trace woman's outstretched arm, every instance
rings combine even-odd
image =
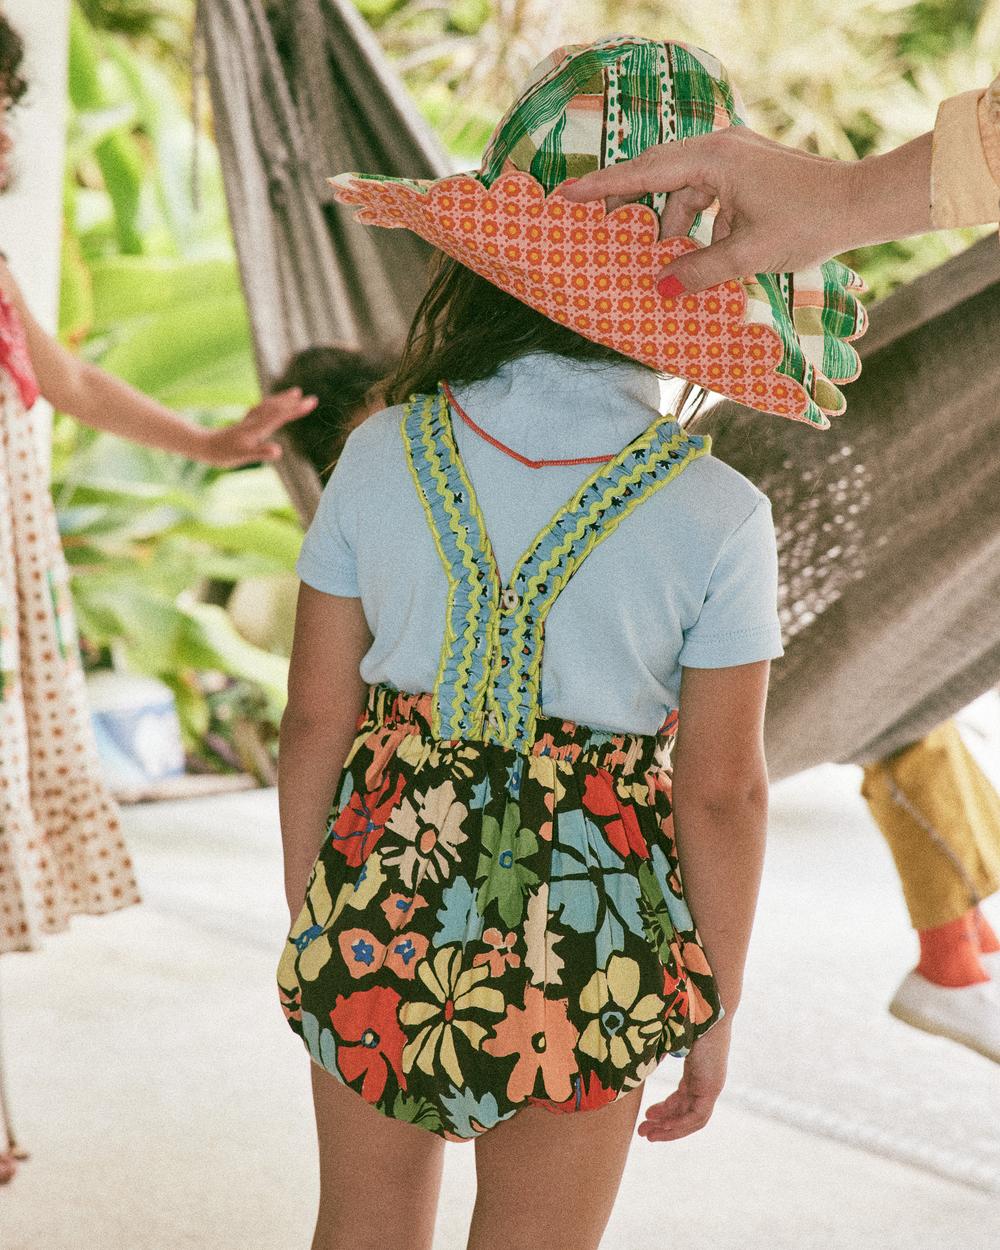
[[[764,138],[747,127],[737,127],[649,148],[635,158],[586,175],[564,189],[569,200],[607,199],[610,207],[649,192],[669,193],[662,229],[663,237],[687,234],[696,213],[720,202],[711,245],[678,259],[657,275],[664,296],[700,290],[732,278],[755,273],[788,271],[808,267],[851,248],[898,239],[935,228],[991,223],[1000,220],[1000,77],[988,89],[971,91],[945,101],[939,109],[935,129],[889,152],[846,162],[818,157]]]
[[[0,287],[14,304],[24,324],[31,361],[43,396],[58,410],[69,413],[88,426],[134,441],[225,468],[280,458],[282,448],[270,437],[283,425],[311,412],[317,401],[295,389],[269,396],[249,411],[241,421],[222,428],[207,429],[193,423],[115,377],[78,358],[42,329],[32,314],[6,264],[0,261]]]

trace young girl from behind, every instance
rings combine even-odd
[[[652,276],[690,240],[656,240],[660,198],[611,213],[552,194],[560,181],[648,147],[740,121],[738,100],[715,58],[685,46],[623,37],[552,53],[500,124],[476,175],[425,184],[344,175],[338,193],[372,224],[413,228],[444,252],[381,411],[350,435],[302,548],[300,598],[281,746],[279,790],[290,928],[277,976],[286,1017],[311,1054],[322,1189],[314,1249],[431,1245],[445,1140],[475,1140],[478,1187],[468,1245],[475,1250],[597,1247],[613,1206],[647,1080],[667,1054],[684,1059],[678,1090],[647,1105],[638,1133],[650,1141],[673,1141],[704,1126],[723,1087],[762,863],[768,799],[762,728],[769,661],[781,655],[775,543],[768,500],[660,407],[660,375],[682,376],[770,412],[826,425],[820,406],[832,390],[797,336],[790,274],[725,285],[683,304],[655,294]],[[844,303],[839,266],[817,288]]]

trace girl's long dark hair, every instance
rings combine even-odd
[[[407,402],[411,395],[433,392],[442,378],[461,385],[491,376],[503,364],[532,352],[548,352],[578,361],[611,363],[637,363],[609,347],[591,341],[514,298],[451,257],[439,253],[432,270],[430,284],[415,313],[400,361],[381,389],[387,406]],[[688,385],[677,404],[678,412],[695,393],[702,394],[701,388]]]

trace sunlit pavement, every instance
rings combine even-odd
[[[0,963],[0,1006],[15,1124],[32,1157],[0,1196],[0,1242],[6,1250],[307,1250],[318,1181],[306,1054],[278,1012],[272,979],[285,925],[274,792],[253,793],[128,809],[124,821],[144,892],[144,904],[105,918],[81,917],[39,952],[9,956]],[[915,1032],[887,1015],[885,1006],[915,951],[889,855],[857,795],[859,770],[831,766],[775,787],[765,881],[743,1003],[736,1023],[731,1083],[708,1128],[684,1142],[656,1145],[637,1138],[605,1246],[633,1250],[922,1250],[991,1250],[1000,1244],[1000,1067],[951,1043]],[[474,1195],[473,1147],[449,1145],[435,1250],[461,1250]],[[668,1059],[647,1087],[646,1101],[662,1098],[679,1075],[680,1063]]]

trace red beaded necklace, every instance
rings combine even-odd
[[[497,449],[528,468],[535,469],[592,464],[604,464],[609,462],[614,456],[599,456],[563,459],[544,459],[534,460],[523,456],[491,435],[476,423],[472,419],[457,402],[447,382],[443,382],[442,386],[450,407],[473,432]]]

